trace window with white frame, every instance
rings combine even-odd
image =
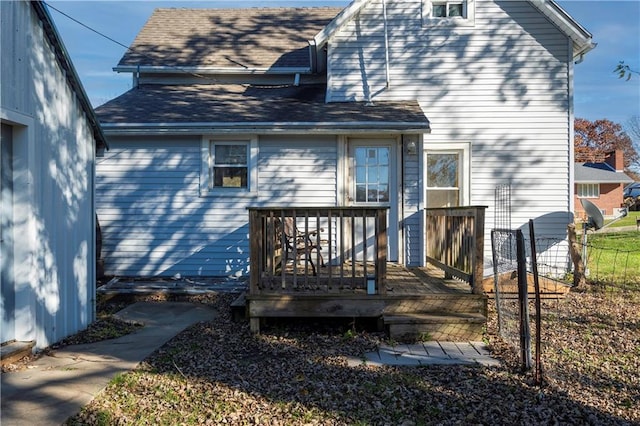
[[[450,142],[446,143],[431,143],[425,144],[425,203],[427,208],[433,208],[452,207],[464,205],[468,205],[470,197],[470,144],[463,142]]]
[[[205,193],[226,192],[230,191],[241,192],[255,191],[255,162],[257,147],[257,142],[253,139],[217,139],[204,137],[202,146],[201,192]]]
[[[600,194],[600,185],[597,183],[585,183],[581,184],[577,184],[577,196],[580,198],[599,198]]]
[[[428,25],[454,25],[469,26],[474,25],[475,15],[475,0],[424,0],[423,5],[423,9],[424,23]]]

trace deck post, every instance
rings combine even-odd
[[[262,232],[261,216],[259,211],[255,210],[250,210],[249,215],[250,218],[249,223],[250,257],[250,294],[258,294],[259,292],[260,269],[261,269],[260,261],[262,249],[262,243],[263,239]]]
[[[377,293],[381,295],[386,294],[387,257],[387,213],[386,209],[377,209],[376,228],[377,239],[376,279]]]
[[[483,289],[482,283],[483,279],[484,255],[484,234],[485,212],[486,206],[475,206],[474,221],[474,237],[475,245],[471,287],[472,285],[472,293],[477,294],[483,294]]]

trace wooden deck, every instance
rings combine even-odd
[[[295,272],[290,262],[282,273],[262,279],[258,291],[261,295],[275,294],[282,295],[321,295],[325,294],[358,295],[373,295],[367,293],[368,289],[367,276],[374,271],[374,267],[371,263],[367,264],[360,262],[347,262],[341,266],[326,266],[319,268],[316,276],[305,274],[305,265],[298,265]],[[414,268],[408,268],[392,263],[387,263],[386,279],[384,286],[378,294],[391,296],[396,295],[466,294],[471,292],[471,285],[456,279],[445,279],[444,274],[441,270],[432,267]]]
[[[393,339],[404,340],[427,335],[433,339],[462,340],[481,340],[483,326],[486,321],[487,296],[472,293],[469,284],[456,279],[445,279],[443,272],[433,268],[408,268],[388,262],[384,291],[368,295],[364,264],[353,265],[349,263],[344,267],[356,272],[355,278],[349,277],[340,281],[335,274],[340,267],[319,267],[317,276],[302,275],[298,277],[290,267],[274,281],[262,286],[257,294],[248,294],[246,298],[252,330],[259,333],[261,319],[273,317],[314,317],[379,318]],[[329,281],[330,274],[333,278]]]
[[[246,299],[247,311],[253,332],[259,332],[262,320],[271,317],[311,317],[378,318],[394,339],[429,335],[432,339],[463,340],[481,340],[483,326],[486,321],[487,297],[481,292],[485,206],[471,206],[425,210],[425,263],[433,268],[408,268],[388,262],[387,207],[354,207],[271,207],[249,208],[250,248],[250,286]]]

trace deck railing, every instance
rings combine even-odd
[[[444,271],[447,277],[453,277],[469,282],[473,293],[482,294],[484,231],[485,206],[468,206],[464,207],[426,209],[426,261]]]
[[[367,294],[384,294],[386,285],[387,241],[387,208],[373,207],[312,207],[278,208],[249,208],[250,244],[250,294],[277,293],[288,293],[303,290],[307,292],[357,292]]]

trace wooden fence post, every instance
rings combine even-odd
[[[575,224],[571,223],[567,226],[568,234],[570,255],[574,265],[573,284],[577,289],[583,289],[586,287],[585,268],[584,261],[581,256],[582,247],[581,246],[577,239]]]

